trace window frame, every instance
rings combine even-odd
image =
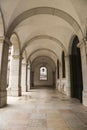
[[[39,80],[42,81],[47,81],[48,79],[48,71],[47,67],[43,66],[42,65],[39,69]],[[41,69],[42,69],[45,68],[46,72],[46,74],[44,75],[42,74],[41,76]],[[46,79],[43,78],[45,75]],[[42,79],[41,77],[42,75]]]

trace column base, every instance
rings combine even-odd
[[[21,86],[19,89],[11,88],[10,93],[11,95],[9,96],[13,96],[16,97],[21,96]]]
[[[87,106],[87,91],[83,91],[83,105]]]
[[[27,92],[26,87],[27,86],[23,86],[22,88],[22,92]]]
[[[7,96],[11,96],[11,88],[9,86],[7,89]]]
[[[27,87],[26,92],[30,91],[30,86],[27,85]]]
[[[6,106],[7,104],[7,91],[5,90],[1,91],[0,92],[0,108]]]

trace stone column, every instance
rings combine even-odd
[[[8,57],[9,43],[6,41],[4,40],[3,42],[3,38],[0,38],[0,107],[4,107],[7,103],[7,89],[6,91],[7,85],[7,71],[8,61]]]
[[[20,74],[21,70],[21,60],[19,55],[18,54],[14,54],[13,56],[12,54],[12,58],[10,72],[10,79],[9,86],[11,89],[11,95],[14,96],[21,96],[21,80],[20,82],[21,72]]]
[[[60,67],[59,71],[59,75],[60,79],[59,77],[60,80],[60,84],[58,89],[60,93],[61,91],[62,93],[62,63],[60,63],[60,64],[59,68]]]
[[[27,65],[27,91],[31,90],[30,89],[30,67],[31,66]]]
[[[82,70],[83,84],[83,97],[82,95],[83,99],[83,103],[86,107],[87,105],[87,41],[83,41],[79,43],[78,46],[79,47],[81,51],[81,56],[82,66]]]
[[[22,92],[26,92],[27,91],[26,88],[26,64],[24,60],[22,62],[22,73],[21,82],[22,88]]]
[[[65,65],[66,77],[66,94],[67,96],[71,96],[71,91],[70,78],[70,60],[69,56],[65,56]]]

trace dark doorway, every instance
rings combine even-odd
[[[62,55],[62,77],[65,78],[65,54],[63,50]]]
[[[71,96],[80,100],[81,104],[82,102],[82,93],[83,87],[82,72],[81,57],[80,50],[77,46],[77,45],[79,42],[79,40],[77,36],[76,35],[73,41],[71,53],[70,58],[70,69],[71,73],[70,71],[71,77]]]
[[[59,69],[59,60],[57,60],[57,79],[61,78],[60,77],[59,74],[60,76]]]

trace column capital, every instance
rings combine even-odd
[[[0,43],[3,43],[4,39],[4,36],[0,36]]]
[[[16,59],[20,58],[20,56],[18,55],[12,55],[12,57]]]
[[[77,45],[78,48],[80,48],[85,45],[87,44],[87,42],[85,38],[81,40]]]
[[[12,44],[8,37],[5,37],[4,40],[4,42],[10,46],[12,45]]]
[[[28,64],[26,63],[22,63],[22,65],[26,66]]]
[[[27,64],[27,69],[30,69],[30,66],[31,65]]]
[[[23,60],[24,58],[22,54],[20,52],[20,59]]]
[[[28,67],[26,68],[30,70],[30,67]]]
[[[65,58],[69,58],[69,55],[65,55]]]

